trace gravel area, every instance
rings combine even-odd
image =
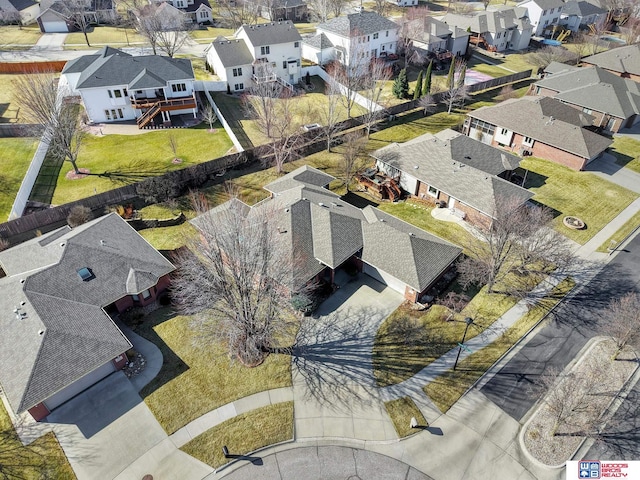
[[[524,432],[524,444],[529,453],[540,462],[550,466],[560,466],[570,459],[585,438],[584,433],[597,429],[598,418],[602,416],[621,389],[638,367],[637,356],[630,350],[622,352],[615,361],[611,360],[616,345],[610,340],[602,340],[589,349],[569,372],[563,372],[560,380],[546,395],[544,401],[538,408]]]

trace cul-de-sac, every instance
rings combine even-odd
[[[640,5],[629,0],[0,0],[0,480],[559,480],[585,478],[640,478]]]

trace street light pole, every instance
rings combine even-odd
[[[469,326],[473,323],[473,319],[470,317],[466,317],[465,320],[466,325],[465,328],[462,339],[459,345],[459,349],[457,355],[453,368],[454,372],[456,369],[457,365],[464,343]]]

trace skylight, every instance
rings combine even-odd
[[[78,270],[77,271],[77,272],[81,279],[86,282],[91,280],[96,277],[95,276],[91,270],[88,267],[84,267]]]

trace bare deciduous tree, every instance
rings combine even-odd
[[[530,63],[535,66],[544,69],[552,62],[567,63],[575,63],[576,54],[562,47],[550,46],[545,46],[530,55],[529,60]]]
[[[328,66],[327,70],[332,79],[347,88],[342,97],[347,112],[347,116],[351,118],[351,113],[356,101],[356,93],[362,88],[362,84],[369,70],[370,52],[367,51],[366,44],[352,41],[345,56],[345,63],[334,62]],[[354,37],[358,37],[359,33],[354,33]]]
[[[341,123],[341,111],[340,107],[342,100],[342,95],[338,83],[331,76],[326,84],[326,88],[325,92],[326,98],[325,107],[320,111],[320,115],[323,126],[323,130],[327,143],[327,151],[331,151],[333,142],[337,134],[341,131],[343,127]]]
[[[208,123],[210,132],[213,131],[213,125],[217,120],[217,116],[211,105],[207,105],[202,112],[202,120]]]
[[[280,339],[290,331],[292,285],[302,284],[307,279],[297,282],[292,252],[287,248],[278,215],[283,214],[268,203],[252,209],[235,198],[214,214],[208,213],[204,201],[196,200],[196,212],[203,214],[198,225],[201,235],[190,243],[188,249],[176,255],[177,270],[172,282],[172,299],[183,313],[195,315],[204,338],[222,341],[228,348],[230,355],[246,366],[258,366],[270,352],[278,349]]]
[[[461,108],[469,97],[468,90],[468,86],[463,84],[461,85],[457,84],[452,88],[442,94],[441,100],[443,104],[447,107],[447,113],[450,114],[454,108]]]
[[[432,95],[427,94],[423,96],[419,99],[418,104],[423,110],[423,114],[425,117],[428,113],[432,113],[437,111],[438,105],[436,101]]]
[[[312,18],[320,23],[326,22],[332,9],[332,0],[310,0],[306,2],[311,11]]]
[[[14,92],[20,92],[15,98],[17,103],[21,106],[22,115],[28,123],[38,125],[38,129],[43,131],[44,136],[43,140],[50,141],[61,109],[65,91],[58,88],[58,80],[53,72],[47,71],[35,71],[25,75],[19,76],[13,81],[14,85]]]
[[[77,163],[78,156],[84,139],[86,135],[86,131],[84,127],[84,120],[79,113],[81,106],[74,104],[63,103],[60,112],[49,147],[49,151],[58,158],[70,162],[73,168],[75,173],[80,173]]]
[[[244,98],[244,103],[248,115],[255,120],[260,131],[268,138],[272,138],[272,125],[275,120],[276,112],[275,108],[279,98],[283,92],[283,85],[275,81],[275,74],[269,63],[262,63],[255,66],[255,74],[258,81],[254,81],[248,91]]]
[[[330,1],[331,9],[332,13],[334,17],[338,17],[342,15],[342,11],[349,1],[345,0],[332,0]]]
[[[607,32],[608,28],[608,21],[605,19],[594,23],[590,27],[591,31],[591,35],[589,37],[592,52],[590,53],[594,54],[598,53],[598,49],[600,46],[600,41],[602,36]]]
[[[0,237],[0,251],[2,251],[8,249],[10,246],[10,242],[6,239],[2,237]]]
[[[352,180],[356,173],[364,165],[363,154],[366,143],[366,138],[358,129],[348,133],[343,136],[342,155],[339,161],[339,165],[342,179],[348,191]]]
[[[387,67],[383,61],[378,60],[374,60],[370,63],[369,72],[362,80],[361,93],[365,100],[365,111],[361,117],[366,131],[367,139],[370,135],[373,125],[385,114],[386,109],[381,105],[383,98],[382,94],[386,83],[392,78],[392,73],[391,68]]]
[[[518,96],[511,85],[507,85],[503,87],[502,87],[499,94],[498,98],[502,101],[510,99],[517,98]]]
[[[603,314],[604,322],[603,329],[603,333],[609,336],[614,340],[616,347],[613,357],[614,361],[617,357],[627,345],[637,346],[640,340],[640,296],[636,293],[629,293],[621,297],[613,299]]]
[[[173,160],[178,160],[178,140],[176,136],[173,132],[170,132],[167,139],[169,147],[171,151],[173,156]]]
[[[156,43],[159,50],[172,58],[177,52],[186,42],[190,37],[189,30],[191,29],[189,24],[183,19],[177,24],[174,24],[171,29],[164,28],[157,32]]]
[[[257,23],[259,16],[258,3],[251,0],[221,0],[218,2],[218,7],[220,15],[225,23],[234,30],[243,25],[253,25]]]
[[[61,9],[61,13],[68,17],[69,19],[77,29],[83,33],[87,45],[91,46],[88,38],[88,31],[92,21],[97,24],[97,20],[95,17],[95,12],[91,12],[91,2],[84,0],[59,0],[58,3]]]
[[[640,35],[640,19],[635,17],[630,17],[620,29],[622,31],[624,40],[626,41],[627,45],[632,45],[638,42]]]
[[[67,218],[67,222],[70,227],[73,228],[86,223],[92,218],[92,213],[90,208],[83,205],[78,205],[73,207],[72,207]]]
[[[467,295],[450,291],[439,301],[439,304],[443,306],[448,309],[449,313],[446,319],[448,321],[452,319],[455,315],[460,313],[466,306],[469,303],[470,299]]]
[[[142,36],[146,38],[149,43],[154,55],[157,55],[158,40],[158,36],[163,27],[163,21],[161,16],[157,11],[159,6],[155,4],[149,4],[136,11],[136,31]]]

